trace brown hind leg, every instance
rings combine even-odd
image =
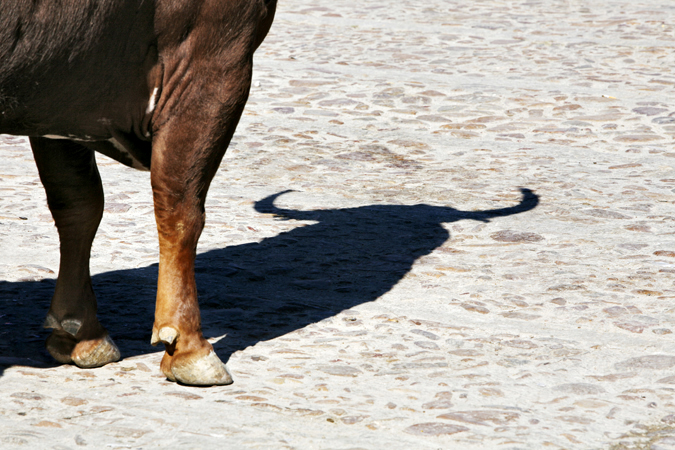
[[[46,343],[47,349],[56,360],[63,363],[72,363],[85,368],[101,366],[120,359],[119,351],[96,317],[97,304],[91,283],[89,264],[91,246],[102,216],[104,200],[100,177],[96,165],[93,151],[73,141],[41,138],[30,138],[31,144],[41,179],[47,195],[48,204],[58,230],[60,241],[60,267],[54,295],[44,326],[53,330]]]
[[[245,61],[227,71],[222,77],[222,85],[198,86],[191,90],[200,96],[181,103],[180,114],[175,113],[154,132],[151,175],[160,251],[157,297],[152,344],[164,343],[166,351],[160,368],[169,379],[192,385],[230,384],[232,380],[226,369],[202,334],[194,270],[197,243],[204,226],[205,217],[204,204],[208,188],[233,134],[247,99],[251,76],[251,61]]]
[[[159,41],[163,73],[162,88],[151,120],[152,140],[151,178],[160,249],[157,298],[152,338],[152,344],[164,343],[166,352],[161,363],[161,369],[168,379],[192,385],[230,384],[232,380],[224,365],[202,334],[194,270],[197,243],[204,225],[204,203],[210,183],[233,135],[247,99],[250,87],[253,53],[265,36],[272,22],[276,1],[235,1],[227,2],[207,0],[199,3],[197,20],[188,23],[189,38],[174,42],[170,32]]]

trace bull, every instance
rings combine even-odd
[[[45,345],[55,360],[85,368],[98,367],[120,359],[119,350],[97,318],[97,303],[92,287],[89,266],[91,248],[104,208],[103,188],[94,157],[97,151],[136,169],[149,171],[159,240],[159,268],[155,315],[151,343],[166,346],[160,368],[168,379],[189,385],[230,385],[231,376],[202,334],[194,271],[196,247],[205,222],[204,204],[209,185],[226,151],[247,100],[251,82],[253,54],[271,28],[277,0],[0,0],[0,133],[28,136],[60,242],[60,268],[45,327],[53,329]]]

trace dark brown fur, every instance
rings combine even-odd
[[[253,53],[263,40],[273,20],[277,0],[0,0],[0,133],[28,135],[61,240],[61,265],[50,313],[54,333],[51,345],[61,352],[74,354],[107,334],[96,318],[96,305],[89,274],[89,253],[103,210],[103,194],[92,151],[100,151],[126,164],[150,170],[160,248],[160,262],[154,332],[166,326],[176,329],[180,337],[168,347],[161,368],[169,376],[172,364],[198,358],[212,350],[201,334],[194,273],[195,249],[204,224],[204,204],[209,185],[225,152],[247,100],[250,85]],[[58,325],[72,319],[83,323],[74,335],[63,332]],[[156,89],[156,105],[148,111],[148,104]],[[56,135],[69,139],[44,138]]]

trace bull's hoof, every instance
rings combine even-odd
[[[218,357],[212,349],[208,354],[201,356],[196,356],[192,354],[179,355],[175,354],[171,356],[166,352],[161,364],[162,371],[169,380],[188,385],[199,386],[226,385],[232,384],[233,381],[225,365]]]
[[[72,359],[75,364],[82,368],[88,368],[99,367],[112,362],[118,361],[121,355],[119,350],[107,333],[103,338],[99,339],[82,341],[77,344],[72,354]]]
[[[121,357],[119,350],[107,333],[103,338],[78,341],[70,334],[59,330],[54,330],[47,340],[45,346],[54,359],[64,364],[73,363],[82,368],[90,368],[99,367],[112,362],[118,361]]]

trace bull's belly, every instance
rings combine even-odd
[[[58,140],[70,140],[108,156],[130,167],[141,170],[149,170],[151,155],[151,136],[148,130],[142,131],[145,115],[153,112],[155,99],[153,94],[144,112],[142,106],[133,108],[133,111],[126,111],[113,101],[106,101],[108,111],[102,112],[95,106],[90,104],[77,109],[77,99],[71,104],[64,104],[61,99],[53,99],[53,93],[47,93],[36,90],[30,96],[13,99],[21,106],[0,108],[0,134],[36,137]]]
[[[138,170],[146,171],[150,171],[151,149],[151,143],[146,141],[130,142],[129,138],[112,137],[106,140],[85,140],[55,135],[46,135],[42,137],[50,139],[68,139],[79,143],[111,158],[123,164]]]
[[[16,89],[12,98],[0,98],[0,134],[4,134],[74,141],[108,156],[128,166],[141,170],[149,170],[151,153],[151,136],[147,128],[147,119],[153,112],[156,100],[154,93],[149,100],[140,92],[132,102],[120,95],[121,99],[115,98],[113,93],[107,98],[96,93],[88,93],[85,99],[80,99],[72,90],[73,83],[60,91],[56,89],[45,91],[38,88],[27,94],[27,89]],[[0,83],[0,94],[9,90]],[[91,98],[98,98],[100,103],[92,102]]]
[[[58,140],[68,140],[73,141],[109,157],[123,164],[138,170],[149,171],[152,151],[151,150],[151,141],[141,140],[134,135],[120,132],[108,133],[98,133],[94,136],[83,132],[78,133],[78,131],[59,134],[53,132],[44,134],[28,129],[21,129],[18,127],[8,127],[4,128],[0,127],[0,134],[7,134],[20,136],[37,137]]]

